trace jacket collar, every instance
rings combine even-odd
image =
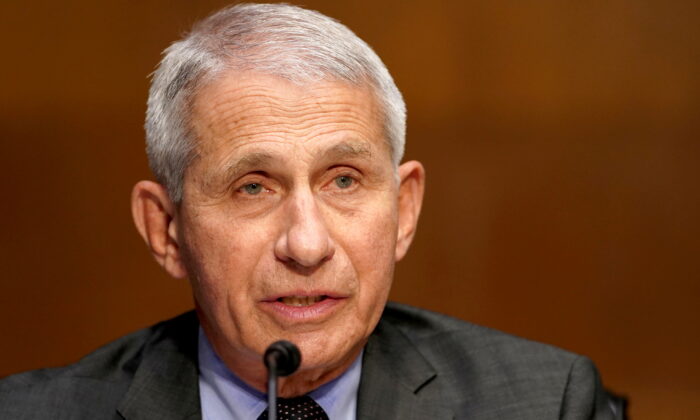
[[[439,405],[442,401],[441,388],[436,370],[419,351],[415,345],[400,329],[383,319],[370,337],[364,352],[361,381],[358,394],[357,418],[400,418],[404,419],[453,418],[453,413]],[[195,312],[190,312],[153,328],[153,334],[145,346],[132,383],[117,409],[125,420],[151,420],[166,419],[199,420],[201,416],[198,376],[197,347],[198,321]]]
[[[441,394],[441,387],[436,370],[420,352],[416,346],[399,328],[382,318],[369,340],[365,349],[362,374],[358,399],[357,418],[391,418],[414,419],[437,418],[454,418],[453,413],[443,406],[443,398]]]

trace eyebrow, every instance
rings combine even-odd
[[[256,170],[274,160],[273,156],[264,152],[254,152],[244,156],[237,160],[225,166],[223,172],[225,180],[233,180],[252,170]]]
[[[346,141],[335,145],[323,153],[322,157],[326,160],[340,160],[354,158],[370,158],[372,154],[370,147],[366,144],[360,142],[350,141]]]

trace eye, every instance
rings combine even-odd
[[[351,177],[342,175],[344,176],[339,176],[335,178],[335,183],[339,188],[344,189],[348,188],[352,185],[354,181]]]
[[[242,189],[245,193],[252,195],[256,195],[263,191],[263,188],[261,184],[257,183],[251,183],[243,186]]]

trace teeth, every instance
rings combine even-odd
[[[323,296],[290,296],[281,298],[282,303],[292,306],[299,307],[308,306],[320,301],[323,299]]]

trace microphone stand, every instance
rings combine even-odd
[[[266,360],[269,364],[268,369],[268,385],[267,383],[268,393],[267,397],[268,403],[268,420],[277,420],[277,409],[276,411],[277,403],[278,381],[277,373],[276,358],[274,357],[270,357],[271,361],[266,358]]]
[[[268,395],[268,420],[277,420],[277,407],[278,377],[292,375],[298,368],[301,361],[301,355],[297,346],[288,341],[281,340],[271,344],[266,350],[263,359],[265,365],[268,371],[268,381],[267,385]]]

